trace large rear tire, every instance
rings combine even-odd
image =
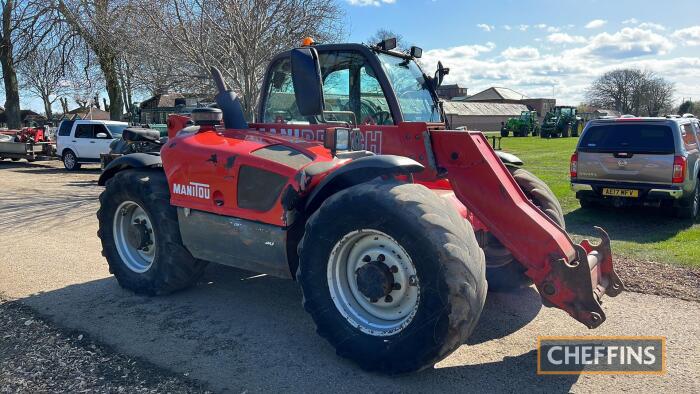
[[[166,294],[194,285],[204,272],[206,262],[196,259],[183,247],[178,225],[176,208],[170,205],[169,187],[163,172],[158,170],[135,169],[121,171],[108,181],[105,189],[100,196],[101,206],[97,213],[99,224],[98,235],[102,243],[102,253],[108,262],[110,273],[114,274],[120,286],[143,295],[155,295]]]
[[[333,345],[339,355],[351,359],[366,370],[392,374],[412,372],[432,366],[462,345],[475,326],[481,313],[487,291],[484,269],[484,257],[469,223],[430,190],[421,185],[390,182],[373,182],[353,186],[330,197],[309,219],[299,247],[300,263],[297,275],[304,295],[304,306],[316,323],[318,333]]]
[[[489,284],[489,290],[497,292],[509,292],[532,284],[531,279],[525,275],[526,268],[516,260],[507,248],[496,238],[492,234],[488,233],[485,240],[484,251],[486,258],[486,277]],[[549,187],[540,179],[530,172],[521,168],[508,167],[512,175],[527,197],[541,210],[561,227],[565,229],[565,222],[562,208],[556,197]]]

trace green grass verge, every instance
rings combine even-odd
[[[581,209],[569,183],[569,161],[577,143],[577,138],[551,139],[547,140],[536,137],[518,138],[502,138],[501,145],[503,150],[515,154],[525,162],[525,168],[533,172],[550,186],[560,201],[565,213],[567,230],[576,241],[594,236],[593,226],[600,226],[608,232],[612,240],[614,256],[700,267],[700,225],[676,218],[667,210],[652,208],[633,208],[619,209],[602,207],[594,209]]]

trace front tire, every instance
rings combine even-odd
[[[431,191],[421,185],[390,182],[372,182],[351,187],[330,197],[308,220],[305,233],[299,247],[300,263],[297,275],[304,295],[304,306],[316,323],[318,333],[334,346],[338,354],[359,364],[363,369],[392,374],[412,372],[432,366],[464,343],[479,319],[487,291],[483,255],[469,223]]]
[[[489,232],[485,241],[484,250],[486,257],[486,276],[490,291],[499,292],[510,292],[531,285],[533,281],[525,273],[526,267],[517,261],[506,247]],[[562,208],[558,200],[552,191],[543,181],[527,170],[521,168],[507,167],[527,197],[545,214],[557,223],[560,227],[565,228],[565,222]]]
[[[139,169],[121,171],[108,181],[105,189],[100,196],[101,206],[97,213],[99,224],[98,235],[102,243],[102,253],[107,260],[110,272],[114,275],[121,286],[138,294],[151,295],[167,294],[194,285],[203,273],[206,263],[195,258],[183,247],[178,225],[176,208],[170,205],[170,196],[168,184],[163,171]]]
[[[80,169],[81,165],[78,161],[78,159],[74,152],[70,150],[68,150],[63,153],[62,159],[65,169],[69,171],[75,171]]]

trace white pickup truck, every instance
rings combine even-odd
[[[56,138],[56,152],[63,162],[66,169],[70,171],[76,170],[80,168],[81,164],[92,163],[99,163],[100,159],[100,154],[109,152],[109,145],[113,140],[121,137],[122,132],[129,124],[125,122],[98,120],[63,120],[59,127]]]

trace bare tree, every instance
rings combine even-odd
[[[298,45],[303,37],[311,36],[320,41],[333,41],[342,35],[342,14],[335,0],[155,0],[147,11],[142,13],[149,18],[149,24],[159,31],[161,38],[168,43],[169,55],[161,60],[176,65],[172,71],[184,78],[197,83],[200,91],[213,91],[209,76],[209,67],[214,66],[219,68],[231,83],[234,90],[239,94],[248,119],[253,119],[255,105],[259,97],[261,82],[266,65],[275,54]]]
[[[134,16],[129,11],[129,0],[55,0],[57,8],[64,20],[73,31],[80,36],[95,55],[103,75],[110,104],[110,118],[114,120],[120,120],[123,114],[124,100],[119,75],[119,63],[121,54],[125,45],[124,39],[125,35],[124,26],[128,18]]]
[[[380,28],[373,35],[368,38],[367,43],[369,45],[373,45],[378,43],[385,39],[392,38],[396,38],[397,42],[397,49],[406,49],[407,47],[404,39],[402,35],[395,32],[391,30]]]
[[[0,65],[2,69],[5,97],[5,111],[9,128],[21,128],[19,84],[17,76],[17,67],[29,56],[35,52],[37,46],[51,33],[53,25],[53,18],[46,18],[50,11],[39,2],[31,0],[0,0],[0,6],[2,10],[2,17],[0,33]]]
[[[46,46],[40,46],[38,50],[31,53],[23,63],[19,66],[20,84],[21,88],[29,92],[36,97],[42,100],[46,117],[52,119],[52,107],[60,95],[65,93],[68,87],[66,79],[67,69],[64,60],[60,53],[53,48]]]
[[[674,84],[660,77],[655,76],[652,74],[645,81],[641,88],[643,99],[641,103],[641,109],[646,116],[658,116],[672,112],[672,104],[674,89]]]
[[[662,110],[667,110],[670,106],[674,89],[671,83],[649,71],[644,71],[637,69],[619,69],[607,72],[594,81],[585,94],[589,105],[600,108],[611,108],[626,114],[657,116]]]

